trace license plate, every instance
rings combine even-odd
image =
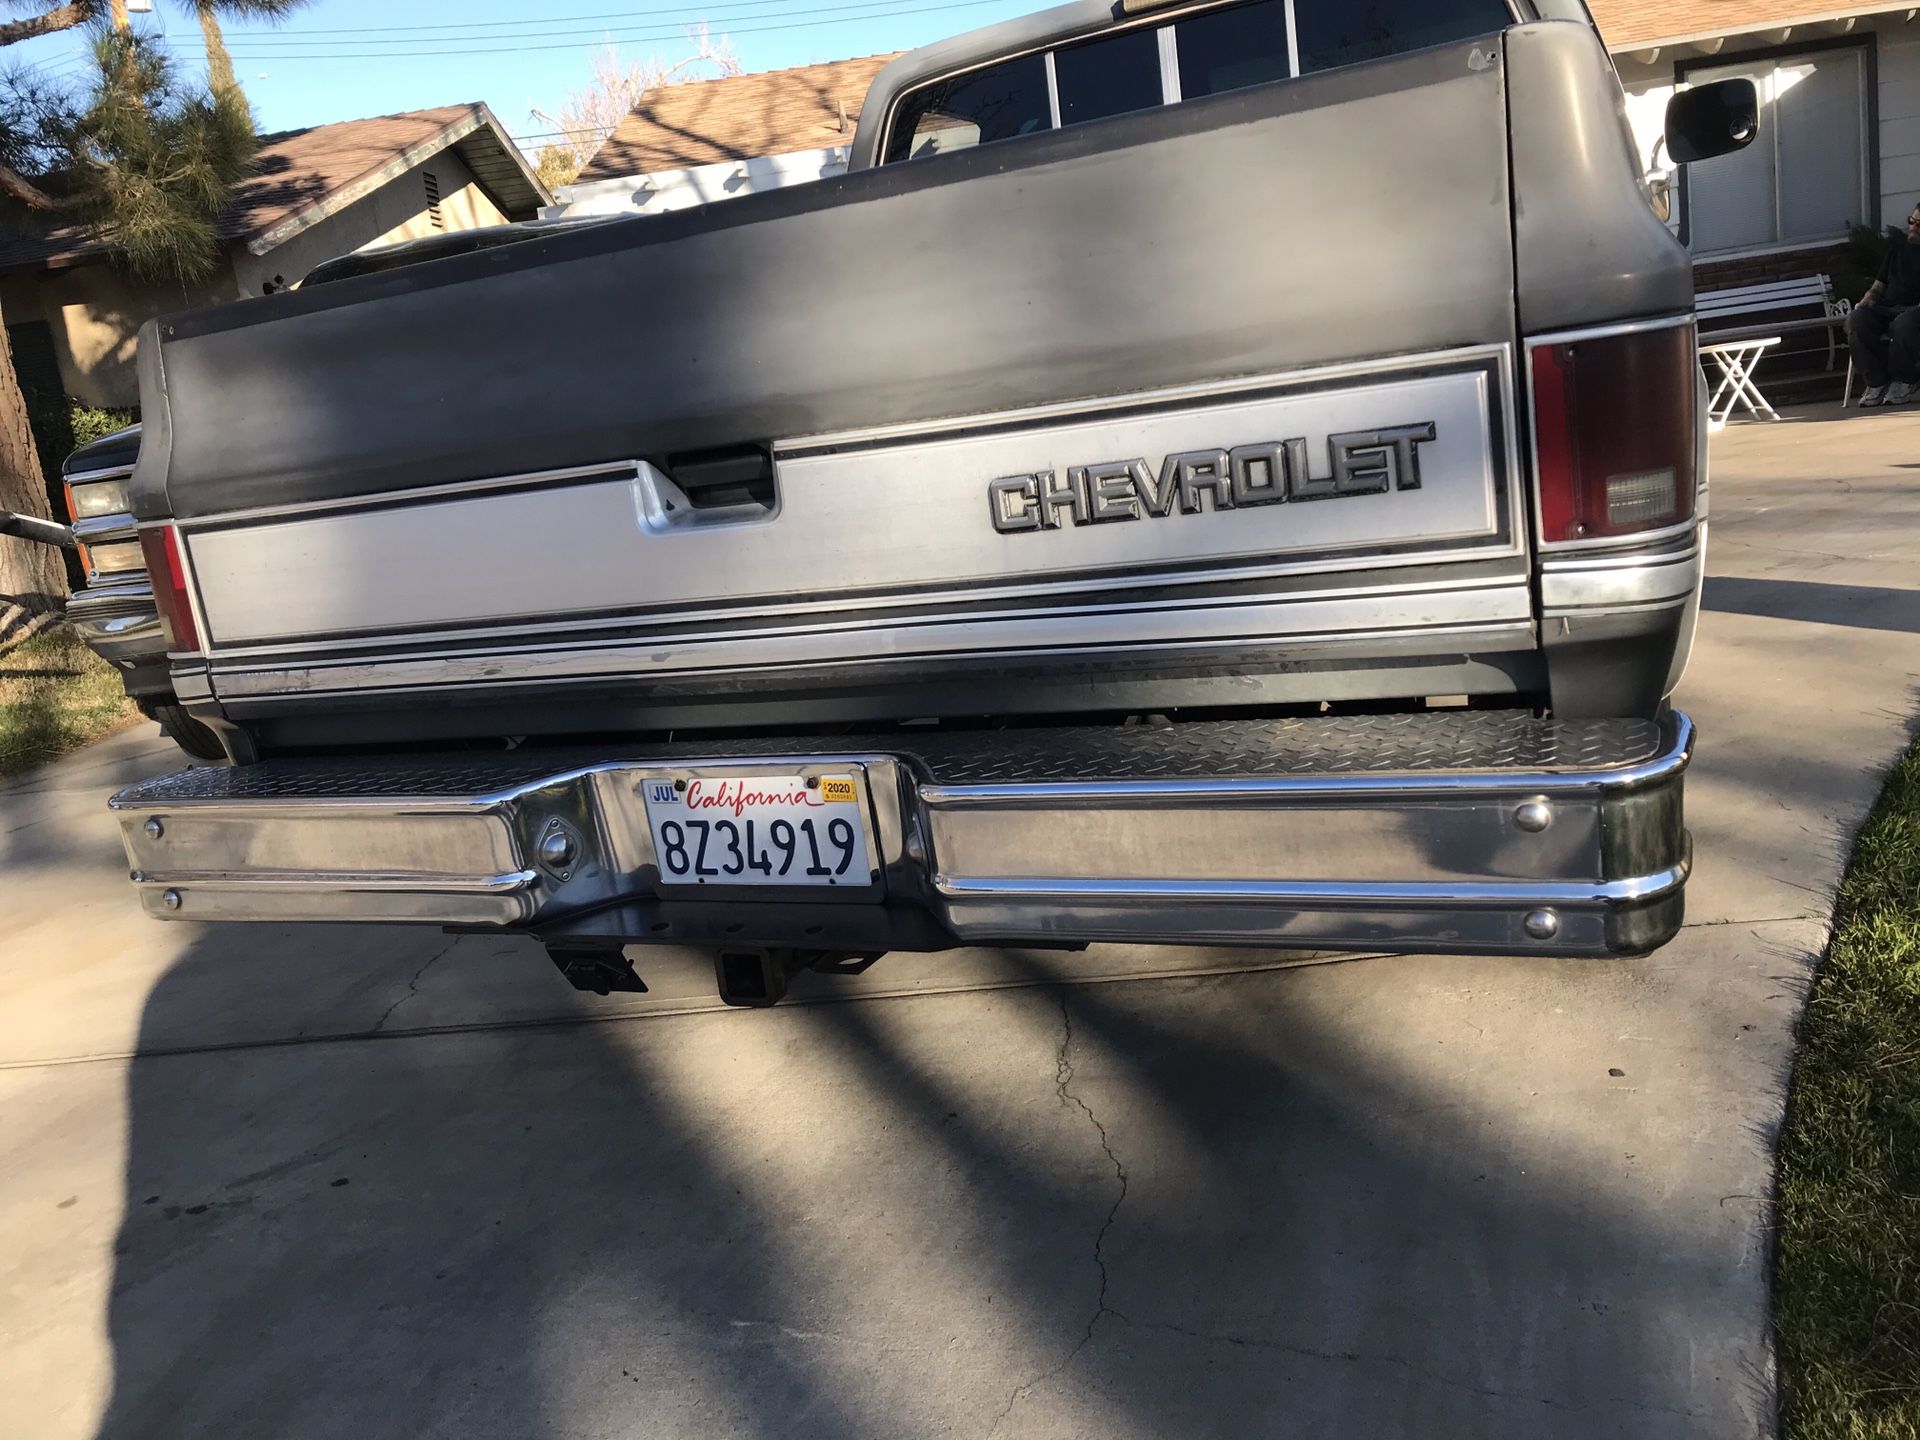
[[[643,798],[662,884],[794,887],[867,886],[872,883],[861,786],[856,775],[803,776],[795,775],[713,776],[643,781]]]

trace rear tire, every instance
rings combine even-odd
[[[160,725],[162,731],[190,756],[199,760],[222,762],[227,759],[226,752],[215,732],[209,727],[195,718],[176,702],[142,703],[142,710]]]

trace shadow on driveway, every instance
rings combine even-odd
[[[1832,584],[1807,580],[1710,576],[1705,580],[1703,607],[1709,610],[1760,617],[1906,633],[1920,633],[1920,592],[1906,589]]]
[[[1394,1023],[1367,999],[1420,988],[1418,962],[1372,961],[1308,972],[1061,989],[1074,959],[1022,952],[1031,990],[478,1034],[413,1036],[143,1058],[130,1065],[127,1199],[109,1308],[116,1380],[102,1435],[455,1436],[1377,1436],[1692,1435],[1703,1393],[1760,1414],[1765,1392],[1751,1375],[1715,1374],[1694,1339],[1719,1330],[1720,1266],[1665,1226],[1662,1193],[1587,1185],[1518,1091],[1519,1132],[1493,1122],[1484,1083],[1438,1088],[1363,1038]],[[157,1039],[187,1032],[214,955],[203,942],[154,988],[142,1032]],[[1590,967],[1519,961],[1569,1005],[1584,1006]]]

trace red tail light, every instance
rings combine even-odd
[[[198,652],[200,644],[188,596],[186,570],[182,558],[177,529],[169,525],[140,530],[140,539],[161,620],[167,632],[169,652]]]
[[[1644,332],[1538,345],[1531,352],[1537,490],[1543,543],[1615,537],[1665,528],[1690,519],[1695,505],[1697,404],[1694,327],[1682,324]]]

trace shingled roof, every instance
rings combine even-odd
[[[1795,24],[1808,24],[1910,8],[1894,4],[1824,4],[1819,0],[1588,0],[1589,7],[1610,49],[1623,50],[1709,38]]]
[[[881,69],[899,52],[786,69],[661,86],[649,92],[594,155],[579,177],[582,183],[741,159],[750,159],[851,143],[868,87]]]
[[[552,199],[486,105],[472,102],[276,133],[261,137],[252,177],[241,184],[218,220],[217,232],[222,241],[238,241],[260,256],[443,150],[454,150],[511,220],[531,218]],[[63,266],[108,253],[110,248],[85,227],[68,226],[30,235],[0,233],[0,272]]]

